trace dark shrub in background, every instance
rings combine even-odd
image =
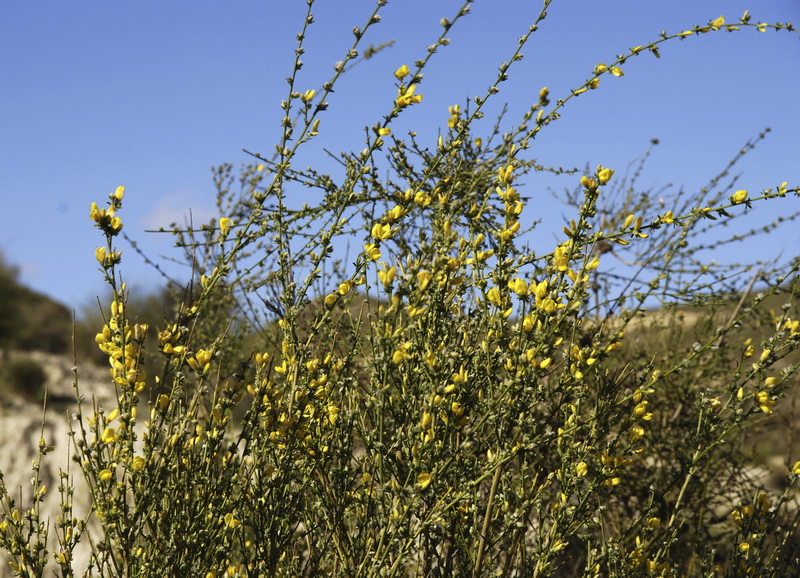
[[[39,401],[43,400],[44,389],[47,379],[47,373],[40,363],[33,359],[23,358],[10,360],[0,367],[0,389],[7,392],[18,395],[26,399]]]
[[[0,254],[0,347],[30,351],[35,350],[53,353],[67,353],[70,349],[71,337],[71,313],[67,307],[20,284],[18,280],[18,270],[6,263],[4,257]]]

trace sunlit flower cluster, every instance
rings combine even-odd
[[[110,372],[115,384],[139,392],[144,389],[146,375],[142,367],[144,351],[143,347],[148,328],[147,324],[136,324],[130,326],[125,314],[124,284],[120,293],[111,304],[111,317],[100,333],[96,335],[95,340],[100,350],[108,355],[111,367]]]
[[[110,201],[108,209],[99,209],[96,203],[91,203],[90,217],[103,232],[110,236],[115,236],[122,230],[122,223],[120,218],[116,216],[116,211],[121,208],[121,204],[124,193],[124,187],[120,186],[110,196]]]

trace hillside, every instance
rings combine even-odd
[[[69,351],[72,317],[70,310],[62,304],[19,283],[17,270],[8,264],[0,253],[0,348],[24,350],[28,351],[35,350],[61,354]]]

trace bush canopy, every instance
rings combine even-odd
[[[796,35],[792,25],[754,22],[747,13],[733,23],[718,19],[628,50],[612,62],[596,64],[591,77],[567,94],[553,95],[544,87],[516,125],[506,130],[503,118],[485,135],[474,127],[544,21],[548,1],[486,92],[464,106],[452,105],[435,143],[392,131],[397,119],[424,99],[423,72],[470,9],[470,1],[441,23],[441,34],[417,61],[394,70],[395,90],[383,118],[366,127],[364,149],[340,154],[341,174],[326,174],[292,161],[324,128],[329,96],[355,60],[381,49],[361,46],[365,32],[379,22],[383,0],[353,33],[353,45],[318,90],[300,88],[299,74],[314,3],[308,0],[282,110],[283,134],[271,155],[256,155],[236,176],[230,164],[214,170],[220,218],[205,226],[174,231],[194,274],[173,317],[154,328],[129,316],[120,247],[124,187],[114,190],[105,206],[91,205],[91,218],[106,240],[95,254],[113,296],[95,341],[110,363],[113,408],[85,398],[76,372],[72,449],[75,465],[60,474],[60,514],[46,522],[40,513],[46,490],[37,472],[25,506],[4,489],[0,541],[16,576],[42,576],[49,564],[63,575],[190,576],[788,576],[800,562],[796,489],[800,465],[791,463],[791,408],[779,401],[797,384],[799,334],[797,256],[733,266],[714,264],[708,255],[737,239],[707,235],[765,203],[800,195],[798,187],[768,182],[760,193],[738,190],[729,169],[765,135],[749,142],[705,189],[660,199],[641,190],[639,180],[646,156],[627,171],[603,166],[573,174],[574,190],[564,197],[570,214],[559,239],[548,248],[531,249],[524,236],[549,215],[537,214],[526,191],[543,170],[528,154],[537,135],[553,126],[573,99],[624,73],[627,61],[685,37],[772,29]],[[772,436],[786,460],[779,487],[768,487],[761,473],[766,459],[742,442],[755,432]],[[305,188],[321,194],[319,205],[295,207],[288,197]],[[91,495],[91,511],[76,514],[72,505],[76,490]],[[359,245],[345,262],[336,247],[342,239]],[[43,438],[34,471],[51,446]],[[144,363],[148,347],[159,357]]]

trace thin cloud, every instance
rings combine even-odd
[[[196,226],[207,223],[215,217],[217,212],[215,207],[205,204],[199,200],[200,195],[198,191],[190,190],[182,190],[161,198],[140,221],[141,227],[147,230],[157,230],[161,228],[169,229],[171,224],[186,225],[191,221]]]

